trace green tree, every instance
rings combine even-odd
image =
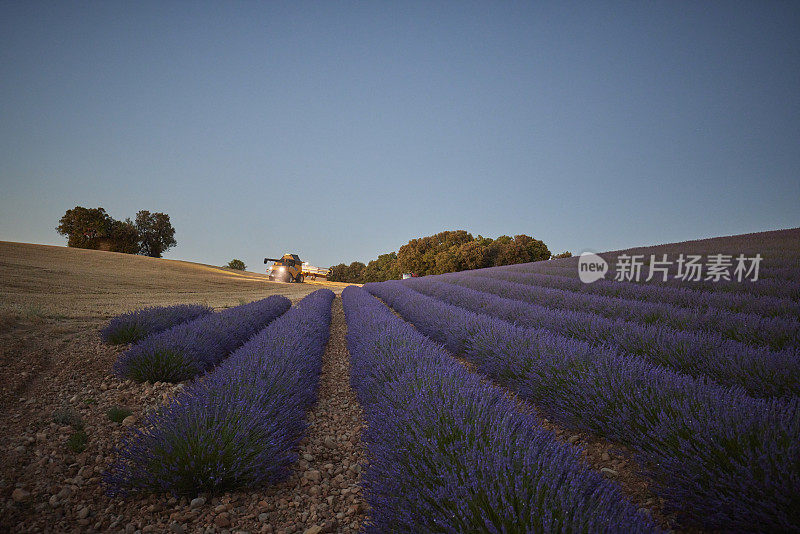
[[[399,278],[401,273],[410,272],[421,276],[497,266],[546,260],[550,258],[550,251],[543,242],[524,234],[514,236],[502,235],[495,239],[487,238],[480,235],[476,238],[464,230],[442,232],[431,236],[413,239],[401,247],[397,253],[384,254],[373,260],[365,267],[359,261],[349,265],[343,264],[332,267],[331,274],[327,279],[349,282],[372,282]]]
[[[570,251],[566,251],[552,256],[551,259],[557,259],[568,258],[572,257],[572,253]]]
[[[227,267],[231,269],[244,271],[246,269],[246,265],[245,264],[242,260],[238,259],[232,259],[227,265]]]
[[[397,253],[399,266],[402,272],[412,272],[420,275],[435,274],[437,270],[437,256],[445,251],[449,251],[454,246],[458,246],[474,240],[472,235],[462,229],[454,231],[446,231],[430,236],[411,240],[408,244],[402,246]]]
[[[346,282],[347,272],[348,267],[345,263],[341,263],[330,267],[329,272],[327,279],[329,281],[342,282]]]
[[[114,221],[101,207],[87,209],[79,205],[74,208],[66,211],[65,215],[60,219],[59,224],[56,228],[57,232],[68,237],[68,247],[92,249],[97,249],[101,239],[107,239],[111,237]]]
[[[397,255],[394,251],[390,253],[379,255],[377,259],[369,262],[364,270],[363,276],[364,282],[380,282],[400,278],[400,271],[397,259]]]
[[[523,234],[523,235],[514,235],[514,243],[522,247],[526,250],[528,258],[523,262],[530,262],[541,261],[549,259],[552,254],[544,242]]]
[[[348,265],[342,263],[331,267],[327,280],[332,281],[352,283],[363,283],[366,266],[361,262],[355,261]]]
[[[137,254],[140,249],[140,238],[138,230],[131,220],[128,218],[124,221],[113,221],[110,232],[111,244],[110,251],[131,254]]]
[[[140,236],[140,254],[152,257],[160,258],[164,252],[177,244],[174,237],[175,231],[171,224],[169,215],[160,212],[152,213],[146,210],[140,210],[136,216],[136,227]]]
[[[364,272],[366,267],[364,263],[356,261],[353,261],[347,268],[347,277],[346,282],[355,283],[364,283]]]

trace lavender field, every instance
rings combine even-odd
[[[368,457],[374,460],[364,479],[374,530],[458,532],[601,531],[679,530],[800,532],[800,230],[796,229],[611,252],[599,255],[611,266],[604,280],[584,284],[578,277],[578,257],[364,285],[365,290],[350,288],[342,295],[348,320],[348,345],[354,361],[352,383],[366,409]],[[578,460],[582,445],[573,433],[588,443],[598,440],[620,447],[635,472],[631,477],[657,497],[641,504],[641,495],[598,477],[598,467]],[[614,269],[631,257],[641,261],[641,279],[627,278]],[[685,276],[689,258],[702,257],[707,271]]]

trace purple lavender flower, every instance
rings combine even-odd
[[[135,343],[153,334],[158,333],[176,325],[193,320],[213,312],[209,306],[182,304],[168,307],[149,307],[138,309],[115,317],[99,332],[104,342],[114,344]]]
[[[800,321],[787,317],[765,317],[752,313],[734,312],[718,308],[686,307],[671,304],[626,298],[617,298],[580,291],[581,287],[570,290],[536,286],[482,276],[475,276],[468,273],[453,273],[433,278],[439,281],[459,285],[483,292],[550,308],[589,312],[613,319],[617,318],[642,324],[661,324],[678,330],[706,332],[756,346],[765,345],[774,351],[786,348],[800,349]]]
[[[111,495],[142,491],[169,492],[175,494],[194,494],[204,491],[219,491],[272,483],[286,476],[289,466],[296,460],[294,451],[306,427],[305,412],[316,400],[323,351],[328,338],[333,294],[329,289],[321,289],[311,294],[247,342],[219,366],[191,383],[162,409],[149,415],[141,429],[132,430],[126,435],[117,451],[118,457],[103,478]]]
[[[541,329],[593,343],[606,343],[628,354],[644,357],[658,364],[695,377],[706,377],[724,385],[741,386],[751,395],[760,397],[800,395],[800,356],[797,350],[774,351],[733,341],[711,332],[693,332],[679,331],[659,325],[645,325],[619,319],[609,319],[588,312],[553,309],[437,281],[440,277],[427,277],[403,281],[404,285],[441,301],[479,313],[490,315],[519,325]]]
[[[198,319],[175,326],[165,331],[147,338],[120,355],[114,366],[114,371],[118,376],[139,381],[152,381],[177,382],[188,379],[215,366],[257,332],[290,308],[291,302],[284,296],[274,295],[264,299],[204,316]]]
[[[348,346],[352,360],[352,383],[365,410],[367,425],[364,436],[370,463],[364,477],[365,495],[371,507],[367,532],[549,532],[554,531],[651,532],[659,530],[652,521],[640,513],[621,493],[618,486],[588,469],[575,449],[559,442],[530,416],[519,413],[501,389],[482,383],[437,345],[403,322],[364,290],[350,286],[342,294],[348,326]]]
[[[399,282],[364,285],[366,289],[385,301],[423,333],[473,362],[481,373],[490,376],[527,399],[554,420],[567,427],[590,431],[632,448],[655,483],[655,487],[686,524],[725,531],[800,531],[800,398],[754,399],[739,388],[726,388],[703,379],[679,374],[635,356],[621,354],[615,346],[589,343],[557,335],[551,331],[520,327],[486,315],[476,314],[413,291]]]

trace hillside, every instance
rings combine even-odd
[[[141,306],[186,303],[204,303],[214,307],[230,306],[276,294],[283,294],[292,299],[297,299],[324,285],[338,292],[342,286],[331,283],[286,284],[268,281],[263,273],[239,272],[196,263],[100,251],[0,241],[0,314],[5,317],[12,316],[104,318]]]

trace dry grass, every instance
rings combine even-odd
[[[321,287],[329,287],[338,294],[347,284],[320,281],[295,284],[271,282],[263,274],[225,269],[202,264],[98,251],[0,241],[0,329],[7,328],[17,320],[31,321],[68,318],[103,319],[141,306],[186,303],[203,303],[217,308],[237,305],[274,294],[283,294],[294,301]]]

